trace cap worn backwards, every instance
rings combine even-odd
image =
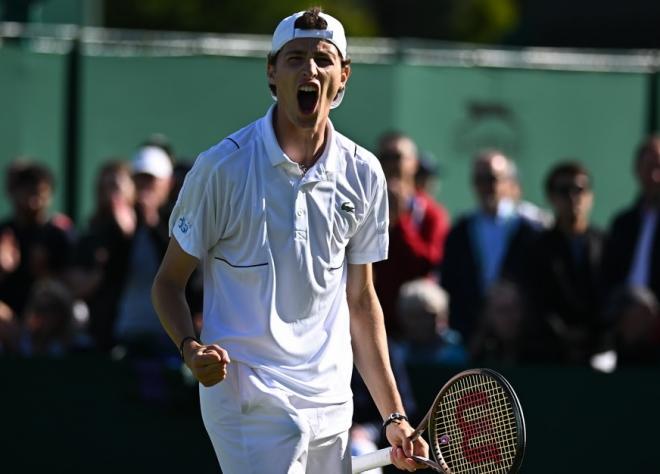
[[[287,43],[295,39],[302,38],[316,38],[325,40],[330,42],[336,46],[341,55],[342,59],[347,59],[347,42],[343,26],[337,19],[325,13],[319,12],[318,15],[327,22],[327,29],[302,29],[294,27],[296,20],[306,13],[304,11],[300,11],[282,20],[278,25],[273,35],[270,54],[275,55]]]
[[[318,15],[326,21],[327,25],[326,29],[303,29],[295,27],[296,20],[305,14],[305,11],[300,11],[283,19],[276,28],[272,38],[272,42],[270,54],[275,55],[290,41],[301,38],[315,38],[324,40],[333,44],[338,50],[343,61],[347,59],[347,42],[344,29],[341,23],[333,17],[320,11]],[[331,105],[332,110],[337,107],[342,103],[345,92],[345,88],[341,88]],[[276,96],[273,95],[273,99],[277,100]]]

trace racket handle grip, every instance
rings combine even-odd
[[[352,474],[355,474],[379,467],[386,466],[392,464],[390,455],[391,451],[391,448],[383,448],[383,449],[370,453],[358,456],[352,458]]]

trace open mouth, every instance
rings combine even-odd
[[[317,103],[319,94],[317,88],[312,86],[301,86],[298,90],[297,96],[299,108],[303,114],[309,114],[313,112],[316,108]]]

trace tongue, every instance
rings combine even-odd
[[[317,96],[315,92],[298,91],[298,98],[299,106],[303,113],[310,113],[314,110],[317,100]]]

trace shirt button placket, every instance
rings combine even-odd
[[[307,218],[305,193],[299,189],[297,193],[295,205],[294,219],[295,239],[298,240],[306,241],[307,238],[308,222]]]

